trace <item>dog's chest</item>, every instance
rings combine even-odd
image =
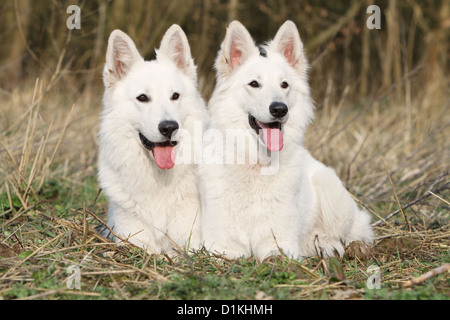
[[[141,207],[141,211],[154,216],[164,216],[171,215],[175,212],[180,212],[180,208],[184,208],[187,212],[196,203],[198,207],[199,198],[196,183],[196,179],[193,168],[179,168],[184,165],[180,165],[170,170],[174,171],[161,172],[140,177],[129,190],[130,196],[134,198],[137,204]]]
[[[230,208],[232,213],[242,214],[243,212],[260,217],[277,213],[288,210],[294,206],[295,197],[294,196],[296,187],[294,175],[287,176],[285,172],[281,171],[273,175],[263,175],[257,170],[247,168],[247,170],[239,170],[239,172],[225,173],[224,178],[228,187],[232,192],[227,193]]]

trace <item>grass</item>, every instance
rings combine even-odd
[[[129,8],[125,1],[115,1],[110,4],[85,3],[82,30],[66,33],[66,7],[58,3],[32,3],[33,10],[20,10],[20,2],[5,3],[3,25],[6,46],[0,55],[4,77],[0,81],[0,299],[159,299],[241,299],[245,300],[350,299],[419,299],[448,300],[450,296],[449,271],[422,278],[428,272],[450,264],[449,193],[450,117],[448,91],[449,85],[447,56],[448,2],[442,1],[439,9],[420,5],[420,0],[382,6],[384,16],[382,31],[361,30],[367,17],[363,1],[355,1],[362,11],[354,16],[346,5],[338,3],[327,7],[320,0],[316,6],[294,1],[271,7],[264,2],[247,3],[231,0],[216,8],[207,1],[180,6],[175,1],[167,4],[167,19],[161,19],[155,2],[140,1]],[[311,87],[317,108],[316,117],[305,138],[307,147],[317,159],[334,168],[354,198],[371,213],[376,237],[374,245],[366,255],[355,257],[350,247],[342,259],[307,258],[299,262],[280,256],[261,262],[250,259],[230,260],[203,250],[170,258],[164,255],[151,255],[131,245],[118,246],[99,236],[95,230],[106,217],[107,201],[98,188],[96,175],[97,137],[102,91],[100,76],[107,31],[119,27],[129,32],[148,56],[169,24],[176,21],[186,28],[199,69],[199,84],[205,98],[212,92],[214,75],[211,65],[228,20],[235,16],[249,25],[249,30],[261,41],[273,36],[279,25],[288,18],[297,21],[311,61]],[[67,282],[74,274],[67,271],[72,265],[80,269],[80,289],[68,289]],[[380,289],[368,289],[367,282],[374,267],[379,268]],[[43,27],[38,32],[30,21],[37,17]],[[408,285],[409,279],[416,279],[417,284]]]
[[[448,142],[445,138],[449,121],[442,113],[431,113],[427,119],[415,118],[418,127],[428,127],[425,131],[417,130],[405,144],[403,129],[393,126],[398,110],[384,106],[377,111],[367,109],[319,110],[317,120],[309,131],[307,142],[315,156],[336,168],[354,196],[372,213],[374,222],[381,220],[375,228],[377,239],[367,258],[354,258],[350,254],[340,260],[311,257],[299,262],[281,256],[258,262],[252,259],[228,260],[211,252],[200,251],[171,258],[164,255],[151,255],[130,245],[118,246],[99,236],[95,229],[105,217],[107,203],[103,194],[98,195],[95,158],[96,152],[95,134],[100,102],[98,97],[95,110],[87,110],[80,97],[75,108],[59,108],[60,95],[43,94],[42,83],[39,79],[33,89],[19,97],[16,93],[6,96],[11,113],[8,130],[2,130],[2,154],[0,198],[0,296],[4,299],[448,299],[450,295],[450,279],[447,272],[436,275],[422,283],[406,288],[403,283],[450,262],[449,252],[448,177]],[[78,266],[81,274],[79,290],[67,288],[68,268],[73,265]],[[368,289],[366,283],[371,274],[367,269],[373,265],[380,267],[381,289]],[[403,206],[407,225],[400,212],[383,222],[383,218],[398,211],[398,202]],[[310,137],[318,133],[327,144],[318,144]],[[21,122],[13,121],[23,114]]]

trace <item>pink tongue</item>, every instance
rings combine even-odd
[[[271,151],[281,151],[283,147],[283,138],[281,130],[277,128],[263,128],[263,136],[267,149]]]
[[[159,168],[164,169],[172,169],[175,164],[176,151],[174,146],[155,146],[154,150],[153,151],[156,162]]]

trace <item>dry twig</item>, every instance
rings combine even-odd
[[[426,273],[415,278],[411,279],[407,281],[402,285],[404,288],[414,286],[412,285],[420,284],[433,277],[439,274],[446,272],[450,272],[450,263],[447,263]]]

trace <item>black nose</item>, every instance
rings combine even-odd
[[[177,122],[175,121],[162,121],[158,126],[158,128],[161,134],[166,137],[170,139],[172,135],[172,134],[175,130],[179,129],[179,126]]]
[[[281,102],[274,102],[270,104],[269,110],[272,116],[279,119],[283,118],[288,112],[288,108],[287,105]]]

